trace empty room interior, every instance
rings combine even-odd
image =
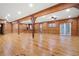
[[[77,3],[0,3],[0,56],[79,56],[79,4]]]

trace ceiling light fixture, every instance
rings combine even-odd
[[[67,12],[71,11],[69,10],[71,9],[66,9]]]
[[[50,18],[52,18],[52,20],[56,20],[56,17],[58,16],[54,16]]]
[[[50,20],[55,20],[53,18]]]
[[[21,11],[18,11],[19,16],[21,13]]]
[[[71,16],[68,16],[68,18],[71,18]]]
[[[10,17],[10,14],[6,15],[9,17]]]
[[[53,19],[50,20],[55,20],[55,18],[54,17],[50,17]]]
[[[8,21],[8,17],[6,15],[5,19]]]
[[[29,7],[33,7],[34,5],[31,3],[30,2]]]

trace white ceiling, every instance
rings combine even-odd
[[[15,20],[29,15],[35,13],[39,11],[47,8],[55,5],[59,3],[36,3],[34,4],[33,2],[33,7],[31,4],[31,7],[28,5],[32,3],[0,3],[0,18],[5,19],[7,19],[7,21],[10,21],[8,22],[13,21]],[[19,14],[18,15],[18,13],[19,13]]]
[[[53,17],[57,18],[55,20],[59,20],[64,19],[75,17],[79,16],[79,9],[73,7],[71,8],[70,8],[60,11],[46,15],[42,16],[43,17],[39,17],[36,19],[36,23],[40,22],[51,21],[53,20],[54,21],[54,19],[50,18]],[[30,24],[32,23],[31,20],[26,20],[28,21],[24,21],[21,23]]]

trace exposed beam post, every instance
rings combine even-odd
[[[11,31],[13,34],[13,24],[14,23],[10,22],[11,26]]]
[[[18,25],[18,34],[20,34],[20,28],[19,21],[17,21]]]
[[[32,36],[34,39],[35,27],[35,22],[36,18],[33,17],[35,16],[31,16],[32,18],[31,17],[32,23]]]
[[[78,17],[76,21],[77,21],[77,22],[77,36],[79,32],[78,31],[79,30],[78,25],[79,25],[78,22]]]
[[[78,18],[78,37],[79,35],[79,16]]]
[[[30,30],[30,24],[28,24],[28,30]]]

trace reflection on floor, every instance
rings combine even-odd
[[[46,34],[45,32],[45,34],[35,33],[35,37],[33,40],[32,35],[31,33],[20,33],[19,35],[16,33],[9,33],[11,34],[0,35],[0,55],[4,55],[7,56],[5,55],[10,56],[8,55],[15,56],[44,56],[42,55],[49,56],[59,56],[63,55],[61,56],[68,55],[75,55],[73,56],[78,55],[79,55],[79,37],[77,36],[74,37],[70,36],[62,36],[50,34]]]

